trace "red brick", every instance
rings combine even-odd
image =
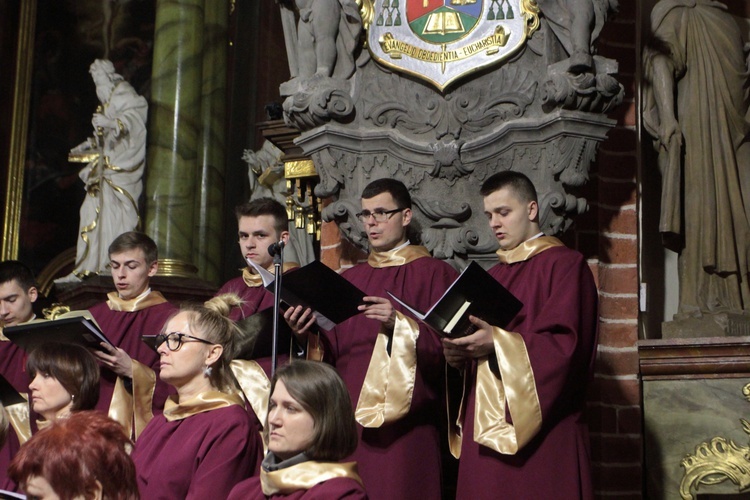
[[[623,379],[600,378],[595,375],[593,382],[590,387],[589,392],[589,401],[609,404],[631,406],[640,406],[640,387],[638,381],[633,379]]]
[[[341,249],[341,260],[340,262],[341,266],[352,265],[356,264],[361,261],[367,258],[367,254],[347,240],[342,240]]]
[[[606,231],[613,233],[630,234],[637,234],[638,228],[638,220],[635,207],[626,209],[614,210],[604,207],[600,207],[599,211],[600,225],[599,227]]]
[[[625,98],[621,104],[611,112],[609,113],[608,117],[617,120],[619,125],[632,126],[636,126],[636,118],[637,108],[635,101],[632,97],[634,93],[634,80],[631,78],[625,78],[618,75],[617,80],[624,86],[625,94]]]
[[[601,200],[606,204],[610,206],[616,206],[631,205],[637,203],[637,192],[635,182],[612,182],[607,180],[597,179],[599,193],[601,193]]]
[[[593,476],[595,492],[599,498],[605,498],[608,500],[616,498],[642,498],[639,493],[642,489],[642,474],[641,465],[637,464],[624,466],[615,466],[594,464]],[[605,491],[619,492],[623,495],[628,496],[612,496],[610,495],[602,496]]]
[[[617,421],[617,409],[610,406],[605,406],[595,403],[588,404],[587,413],[587,417],[589,428],[592,433],[606,433],[613,434],[617,433],[618,422]]]
[[[610,319],[629,319],[637,317],[638,311],[638,297],[609,297],[605,296],[600,298],[599,305],[599,313],[601,318]]]
[[[596,373],[610,375],[634,375],[638,373],[638,352],[634,350],[632,351],[619,351],[615,352],[609,351],[599,351],[596,359],[595,368]]]
[[[619,267],[597,266],[599,290],[610,293],[637,293],[639,288],[638,271],[636,267],[631,267],[623,268]]]
[[[335,222],[322,222],[321,227],[321,247],[327,247],[332,246],[340,242],[342,238],[338,226]]]
[[[629,408],[619,408],[617,411],[617,431],[620,433],[635,434],[642,434],[642,415],[640,407],[631,407]]]
[[[600,260],[602,263],[619,264],[632,264],[637,263],[637,243],[636,239],[624,238],[615,238],[602,235],[600,243]]]
[[[641,459],[641,440],[639,436],[607,435],[601,435],[591,434],[591,440],[592,462],[599,463],[615,463],[619,464],[638,463]]]
[[[635,346],[638,339],[638,326],[634,324],[612,323],[606,323],[600,322],[599,327],[599,344],[611,347],[626,347]]]

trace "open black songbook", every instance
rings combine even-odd
[[[311,308],[314,312],[317,323],[321,328],[328,329],[359,313],[358,306],[364,303],[363,298],[367,295],[337,273],[319,261],[314,261],[306,265],[284,274],[281,283],[281,300],[290,306],[295,307],[299,305]],[[272,282],[266,288],[273,293],[274,287]]]
[[[100,344],[102,342],[112,345],[94,321],[84,316],[77,316],[47,321],[35,321],[14,326],[4,327],[3,332],[6,337],[26,351],[29,352],[39,345],[49,342],[57,342],[78,344],[88,348],[93,348],[104,351]]]
[[[443,336],[459,337],[471,334],[478,329],[469,321],[469,314],[478,317],[494,326],[505,327],[521,309],[523,304],[476,262],[471,262],[437,302],[425,314],[419,311],[390,292],[387,292],[394,300],[403,306],[419,319]]]

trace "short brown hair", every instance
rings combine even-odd
[[[278,381],[282,381],[288,392],[314,419],[314,435],[310,447],[303,452],[312,460],[325,461],[338,461],[352,454],[357,449],[358,439],[352,403],[345,384],[334,368],[321,362],[298,360],[279,368],[272,381],[271,395]],[[268,421],[266,421],[264,432],[268,433]]]
[[[510,188],[519,200],[523,202],[538,202],[537,192],[532,182],[527,176],[522,173],[514,171],[502,171],[492,175],[484,181],[480,189],[480,193],[484,198],[493,193],[506,187]]]
[[[10,477],[21,486],[34,476],[43,477],[60,498],[67,499],[78,497],[93,498],[97,488],[97,480],[101,485],[103,498],[110,500],[133,500],[139,498],[136,480],[135,466],[128,453],[131,444],[120,425],[99,411],[73,413],[69,418],[60,420],[37,432],[20,450],[12,461],[8,470]]]
[[[29,267],[17,260],[8,260],[6,261],[0,262],[0,285],[14,280],[26,294],[30,289],[36,286],[36,282],[33,274]]]
[[[147,266],[158,260],[158,251],[156,243],[147,235],[141,232],[131,231],[121,234],[113,240],[108,249],[108,254],[110,257],[115,254],[130,250],[139,249],[143,251]]]
[[[238,222],[243,217],[256,217],[264,215],[271,215],[274,219],[274,227],[277,232],[277,236],[284,232],[289,230],[289,221],[286,209],[280,202],[272,198],[267,197],[263,197],[239,205],[235,208],[235,212]]]
[[[26,364],[26,369],[32,381],[38,373],[48,374],[57,380],[73,398],[71,411],[89,410],[95,407],[99,397],[100,369],[93,355],[81,345],[50,342],[41,345],[32,350],[28,357]]]
[[[361,199],[369,199],[383,193],[389,193],[399,209],[412,208],[412,202],[410,194],[404,183],[398,180],[390,178],[382,178],[371,182],[362,190]]]

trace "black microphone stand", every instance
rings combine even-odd
[[[280,241],[270,247],[270,252],[273,257],[275,278],[274,281],[274,294],[273,317],[272,355],[271,378],[275,373],[277,365],[277,351],[279,332],[280,293],[281,289],[284,241]]]

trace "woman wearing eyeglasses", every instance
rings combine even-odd
[[[176,389],[177,394],[168,397],[163,414],[153,418],[138,439],[132,456],[136,466],[138,485],[142,497],[150,499],[190,499],[225,498],[235,484],[255,473],[262,453],[262,444],[238,391],[229,366],[235,350],[236,325],[228,318],[231,308],[240,304],[237,295],[228,294],[213,298],[201,306],[187,306],[169,320],[157,340],[157,351],[160,356],[160,379]]]
[[[357,446],[357,432],[351,403],[347,389],[335,369],[323,363],[299,360],[279,368],[273,380],[265,430],[269,451],[262,463],[260,476],[247,479],[235,487],[228,498],[237,500],[273,498],[337,500],[338,499],[367,499],[355,462],[338,463],[353,453]]]

